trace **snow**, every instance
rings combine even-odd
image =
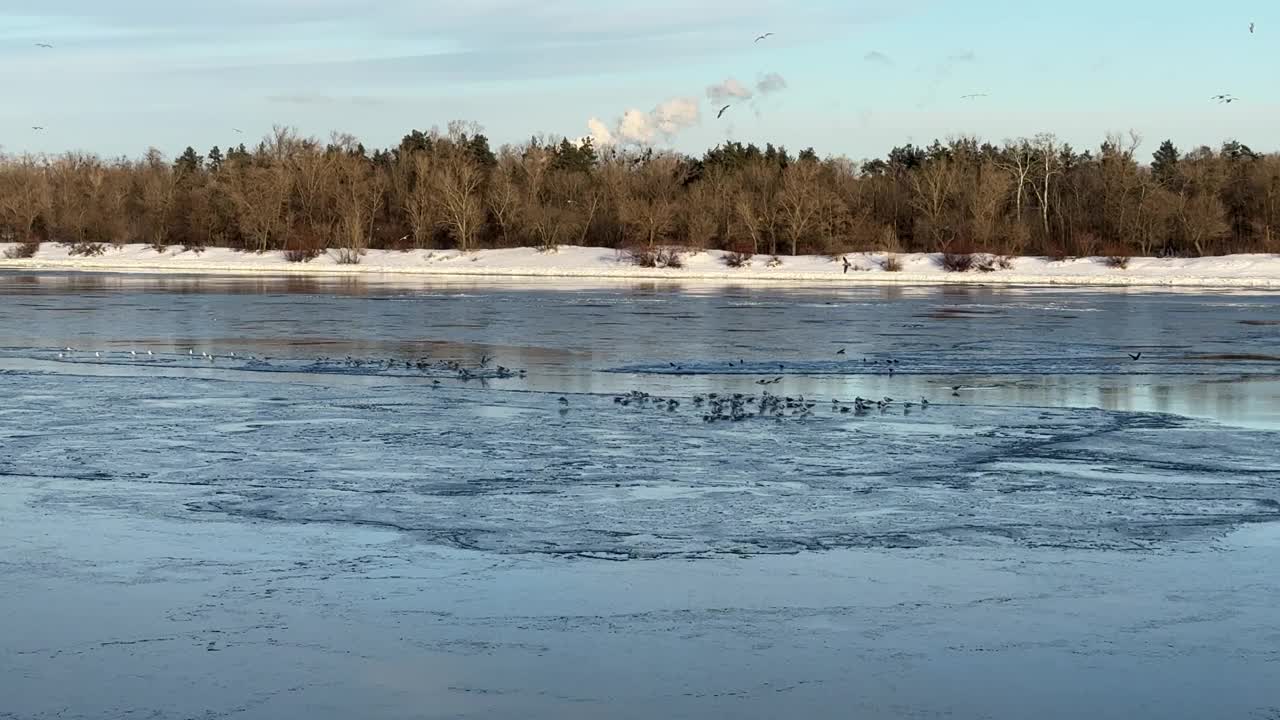
[[[260,254],[215,247],[196,254],[175,246],[160,254],[148,245],[109,246],[104,255],[90,258],[70,256],[68,247],[45,242],[33,259],[6,259],[2,253],[14,245],[0,243],[0,268],[153,273],[257,273],[327,275],[389,275],[445,277],[509,277],[667,279],[731,282],[747,282],[872,284],[877,283],[918,284],[969,283],[1008,285],[1058,285],[1280,288],[1280,255],[1246,254],[1199,258],[1133,258],[1125,269],[1109,268],[1103,258],[1082,258],[1060,261],[1039,257],[1012,257],[1009,268],[961,273],[944,271],[936,254],[901,254],[902,272],[887,272],[881,266],[885,253],[856,253],[847,256],[853,267],[845,274],[842,263],[825,256],[784,256],[779,266],[770,266],[767,255],[756,256],[748,267],[731,268],[724,264],[721,250],[685,254],[682,269],[636,268],[614,249],[564,245],[552,253],[530,248],[480,250],[466,253],[454,250],[422,250],[403,252],[370,249],[358,265],[340,265],[333,251],[306,263],[290,263],[279,250]]]

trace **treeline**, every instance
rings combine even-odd
[[[1259,154],[1235,141],[1182,153],[1166,140],[1147,163],[1138,159],[1138,137],[1109,137],[1097,150],[1079,151],[1047,134],[994,146],[969,138],[894,148],[887,157],[857,164],[845,158],[820,159],[811,148],[794,155],[781,147],[725,143],[697,158],[652,150],[626,150],[536,139],[495,150],[475,125],[454,122],[446,132],[412,132],[395,148],[370,152],[353,137],[336,134],[325,143],[279,127],[255,147],[213,148],[203,155],[190,147],[172,162],[153,149],[140,159],[106,160],[83,152],[51,156],[0,156],[0,240],[29,243],[148,243],[158,248],[224,246],[253,251],[282,249],[304,259],[329,248],[355,262],[366,247],[390,249],[581,245],[650,249],[670,245],[758,254],[838,254],[863,250],[1064,256],[1198,255],[1280,251],[1280,154]]]

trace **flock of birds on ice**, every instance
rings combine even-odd
[[[66,346],[55,355],[60,362],[153,363],[178,368],[214,366],[220,361],[236,361],[236,369],[293,372],[368,374],[409,373],[408,377],[431,378],[431,387],[442,386],[441,377],[464,382],[527,377],[527,371],[494,364],[492,356],[484,355],[472,367],[455,360],[410,359],[336,358],[321,356],[302,366],[265,356],[232,352],[220,355],[188,348],[185,352],[157,354],[153,351],[81,351]],[[704,423],[741,422],[754,419],[775,420],[812,418],[821,403],[804,395],[792,396],[773,393],[766,389],[759,394],[710,392],[686,398],[665,397],[635,390],[612,398],[617,408],[633,408],[674,413],[687,404],[694,406]],[[895,409],[907,416],[915,409],[926,410],[931,402],[922,396],[918,401],[900,401],[890,397],[875,399],[857,397],[848,401],[832,398],[829,403],[832,414],[864,416],[876,411],[881,415]],[[895,359],[875,360],[866,357],[862,363],[883,366],[890,376],[900,361]],[[569,413],[571,402],[568,397],[560,396],[557,400],[561,417]],[[757,380],[755,384],[763,386],[777,385],[785,379],[782,375]],[[951,396],[959,397],[964,385],[951,386]],[[197,366],[176,364],[196,362]],[[846,355],[845,348],[835,354]],[[672,362],[672,368],[683,369]]]

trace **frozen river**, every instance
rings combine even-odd
[[[0,718],[1078,718],[1280,717],[1280,294],[899,287],[790,289],[642,283],[398,284],[361,280],[0,274]]]

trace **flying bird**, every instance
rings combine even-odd
[[[36,43],[35,46],[38,47],[42,48],[51,49],[54,47],[52,44],[46,43]]]
[[[1222,94],[1211,97],[1211,99],[1219,102],[1220,103],[1230,103],[1236,100],[1234,96],[1230,94]]]
[[[723,114],[732,106],[727,104],[721,108],[717,114],[717,119],[722,118]]]
[[[989,95],[986,93],[975,93],[971,94],[963,95],[962,94],[961,99],[971,99],[981,97],[986,97]]]
[[[1142,352],[1135,353],[1137,354],[1131,353],[1127,353],[1132,360],[1137,361],[1141,358]]]
[[[1250,35],[1254,33],[1255,24],[1251,21],[1249,25],[1249,29]]]
[[[240,134],[243,134],[243,131],[241,129],[237,128],[232,128],[233,131]]]
[[[756,44],[757,43],[773,35],[773,32],[766,32],[766,33],[759,35],[755,40]]]
[[[39,126],[31,126],[33,131],[38,131],[36,132],[43,131],[45,127]]]

